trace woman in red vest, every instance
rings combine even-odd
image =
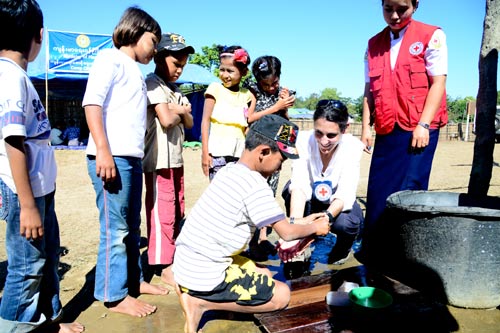
[[[370,168],[362,250],[358,255],[360,262],[376,259],[369,256],[384,243],[384,223],[383,214],[387,198],[390,194],[402,190],[427,190],[433,157],[437,145],[439,128],[447,124],[446,100],[447,52],[445,33],[438,27],[429,25],[411,19],[419,4],[419,0],[382,0],[383,15],[388,26],[369,40],[365,60],[365,88],[363,108],[363,125],[361,141],[366,145],[365,151],[370,152],[372,147],[372,138],[371,125],[377,134]]]

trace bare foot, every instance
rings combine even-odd
[[[169,289],[166,288],[162,286],[156,285],[151,284],[146,282],[141,282],[140,287],[140,294],[162,295],[166,295],[169,293]]]
[[[182,293],[178,285],[176,285],[176,293],[178,294],[180,303],[185,317],[186,321],[184,328],[184,333],[200,333],[201,330],[197,331],[198,326],[203,314],[205,310],[200,299],[193,297],[186,293]]]
[[[77,322],[72,322],[74,323],[60,323],[58,333],[80,333],[84,331],[85,329],[85,327],[81,324]]]
[[[169,286],[174,287],[175,287],[175,282],[172,270],[172,266],[170,265],[162,270],[161,277],[161,281]]]
[[[110,311],[118,313],[126,314],[137,317],[144,317],[153,313],[156,311],[156,306],[149,304],[127,295],[125,298],[120,301],[114,302],[105,303],[105,306],[109,308]]]

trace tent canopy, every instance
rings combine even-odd
[[[45,43],[44,43],[37,59],[28,65],[28,74],[32,80],[37,81],[43,80],[44,81],[58,79],[62,81],[87,80],[91,66],[97,54],[100,50],[113,47],[112,35],[66,32],[46,29]],[[182,77],[176,82],[180,84],[194,84],[207,85],[218,80],[210,71],[198,65],[192,64],[187,64],[184,69]],[[145,75],[154,70],[154,63],[152,62],[147,66],[139,66]]]

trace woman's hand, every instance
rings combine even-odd
[[[373,141],[371,128],[368,126],[367,126],[362,129],[361,141],[364,145],[364,151],[369,154],[371,154],[372,147]]]

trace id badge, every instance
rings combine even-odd
[[[325,203],[329,203],[329,201],[333,193],[332,186],[332,182],[328,180],[323,180],[325,181],[317,181],[313,183],[313,194],[315,198],[316,199],[321,202]]]

